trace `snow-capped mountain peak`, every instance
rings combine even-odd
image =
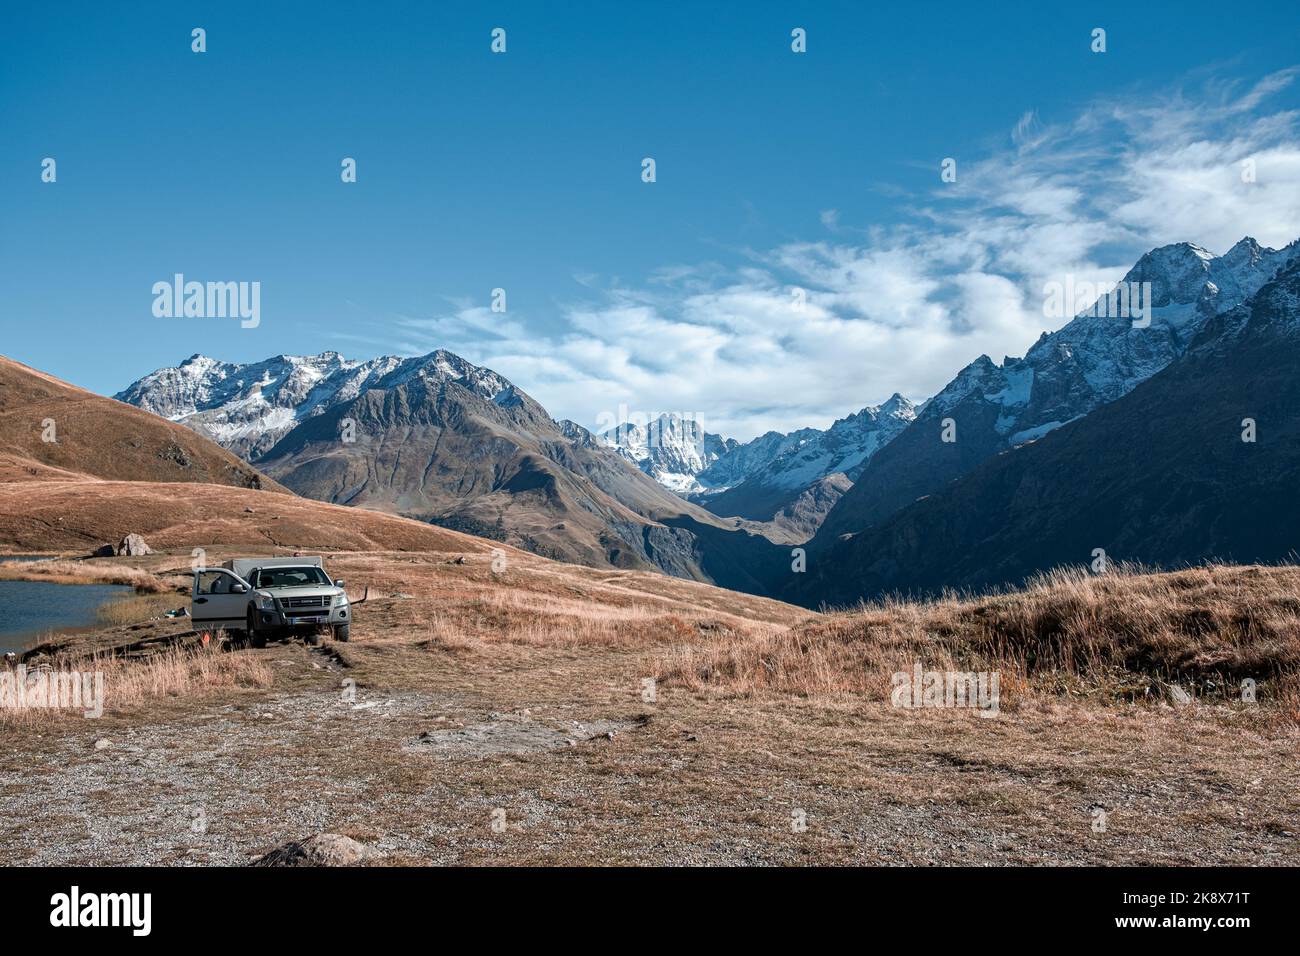
[[[980,462],[1016,446],[1035,441],[1125,395],[1181,357],[1210,323],[1245,321],[1238,306],[1254,297],[1298,251],[1295,243],[1283,250],[1269,249],[1246,237],[1221,257],[1189,242],[1154,248],[1142,256],[1124,277],[1131,303],[1134,283],[1150,283],[1150,306],[1145,315],[1117,314],[1108,300],[1106,309],[1086,308],[1057,331],[1044,332],[1023,358],[1006,358],[1000,366],[984,355],[966,367],[921,409],[915,426],[904,431],[882,456],[875,457],[827,517],[818,534],[821,543],[874,526],[917,499],[936,492]],[[944,440],[946,418],[954,422],[953,439]]]
[[[803,488],[828,475],[842,473],[853,480],[874,454],[916,418],[917,405],[896,392],[885,402],[877,406],[870,406],[835,422],[826,430],[807,437],[794,449],[775,459],[753,477],[770,487],[794,490]]]
[[[686,416],[664,414],[645,425],[626,424],[603,432],[598,438],[646,473],[678,493],[715,494],[754,479],[783,492],[802,489],[834,473],[856,474],[871,455],[915,418],[917,406],[897,392],[879,406],[870,406],[833,423],[828,430],[805,428],[788,433],[770,432],[744,443],[705,432],[698,421]]]
[[[352,399],[368,388],[390,388],[417,377],[437,382],[453,382],[501,405],[520,402],[514,386],[495,372],[476,366],[452,353],[440,350],[419,357],[382,356],[365,361],[349,360],[333,350],[306,356],[278,355],[260,362],[246,364],[226,363],[197,353],[175,367],[159,369],[134,383],[114,398],[189,426],[251,461],[263,454],[298,423]]]
[[[702,486],[696,477],[729,450],[728,441],[707,432],[695,417],[665,412],[643,425],[635,422],[624,422],[599,434],[599,440],[665,486],[680,493],[702,490]]]
[[[1002,407],[995,429],[1014,444],[1033,439],[1131,390],[1179,356],[1210,317],[1226,312],[1256,293],[1287,259],[1288,253],[1263,247],[1247,236],[1220,257],[1193,243],[1178,243],[1156,248],[1143,255],[1124,277],[1123,284],[1150,283],[1151,301],[1150,320],[1147,325],[1100,310],[1087,309],[1056,332],[1045,332],[1022,358],[1006,357],[1001,367],[983,355],[966,367],[922,409],[929,415],[947,414],[978,396],[981,401]]]

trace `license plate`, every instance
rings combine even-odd
[[[294,618],[297,621],[307,623],[323,623],[329,619],[325,616],[303,616]]]

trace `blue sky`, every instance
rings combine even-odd
[[[979,354],[1021,354],[1046,327],[1036,290],[1064,273],[1111,281],[1150,245],[1189,239],[1220,253],[1247,232],[1274,246],[1300,236],[1299,23],[1293,3],[1155,5],[1135,12],[1130,4],[749,4],[680,8],[662,4],[372,4],[342,8],[258,3],[7,6],[0,36],[0,287],[4,288],[2,353],[104,394],[198,351],[230,362],[333,349],[356,358],[448,348],[506,374],[554,414],[588,424],[617,407],[696,414],[709,430],[746,438],[764,429],[822,425],[897,391],[922,398]],[[202,281],[260,281],[262,322],[253,330],[226,319],[156,319],[150,287],[178,272]],[[492,288],[507,289],[508,313],[487,312]],[[507,29],[507,54],[490,53],[490,30]],[[790,52],[791,28],[807,29],[808,53]],[[358,183],[340,182],[342,157],[357,159]],[[940,183],[939,163],[956,157],[958,182]],[[206,28],[208,52],[191,53],[190,30]],[[1238,164],[1256,158],[1258,181],[1241,184]],[[1090,30],[1107,29],[1107,52],[1090,52]],[[41,183],[40,162],[55,157],[58,182]],[[640,181],[644,156],[656,158],[658,182]],[[793,309],[793,288],[807,289],[807,305]]]

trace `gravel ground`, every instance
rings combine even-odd
[[[1246,706],[1127,704],[1036,697],[989,720],[961,711],[897,710],[862,695],[812,699],[772,692],[745,696],[645,685],[664,642],[728,640],[724,629],[778,625],[804,612],[673,581],[527,562],[512,566],[506,584],[493,577],[486,558],[365,554],[332,558],[332,568],[373,590],[349,644],[288,642],[230,651],[261,663],[273,675],[268,689],[210,687],[191,697],[163,697],[95,719],[43,718],[7,722],[0,751],[0,864],[246,864],[287,843],[330,831],[356,839],[391,864],[1125,864],[1300,865],[1300,736],[1295,725]],[[185,620],[162,620],[61,637],[76,648],[146,657],[187,634]],[[142,558],[154,570],[173,568],[178,557]],[[591,627],[592,614],[624,622],[607,630]]]
[[[282,843],[323,832],[340,832],[380,851],[387,863],[916,864],[1299,863],[1294,740],[1223,726],[1214,715],[1143,710],[1097,716],[1064,708],[988,721],[968,715],[907,715],[867,706],[817,706],[787,699],[738,701],[667,692],[649,706],[635,694],[637,659],[626,654],[558,655],[505,653],[494,662],[446,656],[428,689],[390,689],[342,683],[348,674],[326,650],[291,643],[259,651],[277,671],[277,689],[203,702],[179,702],[155,712],[15,730],[0,763],[0,861],[9,864],[247,864]]]

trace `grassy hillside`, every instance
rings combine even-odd
[[[162,482],[198,482],[277,491],[282,487],[218,445],[185,428],[128,405],[93,394],[0,355],[0,446],[7,452],[0,464],[0,476],[59,477],[58,470],[105,479]]]
[[[1254,680],[1258,697],[1268,697],[1289,720],[1300,721],[1300,567],[1211,566],[1168,573],[1152,573],[1123,565],[1099,576],[1082,569],[1060,570],[1037,576],[1022,590],[979,596],[948,595],[931,601],[883,600],[758,639],[689,650],[663,660],[664,674],[685,686],[747,693],[767,689],[807,696],[858,694],[888,699],[892,675],[920,663],[928,671],[1000,671],[1004,705],[1016,706],[1029,698],[1086,697],[1105,704],[1139,700],[1180,702],[1179,692],[1217,702],[1240,700],[1242,681]]]

